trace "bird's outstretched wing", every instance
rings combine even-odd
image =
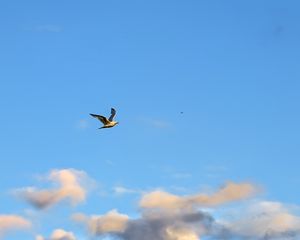
[[[113,119],[116,114],[116,110],[113,108],[111,108],[111,116],[109,117],[109,121],[113,121]]]
[[[96,118],[104,124],[104,125],[108,123],[108,121],[106,117],[100,115],[94,114],[90,114],[91,116]]]

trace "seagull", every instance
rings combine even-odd
[[[93,117],[96,118],[103,123],[103,126],[100,128],[99,129],[105,128],[109,128],[113,127],[120,122],[114,121],[113,120],[113,119],[116,114],[116,110],[113,108],[111,108],[111,114],[109,118],[108,119],[105,117],[100,115],[94,114],[89,114]]]

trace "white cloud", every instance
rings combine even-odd
[[[118,195],[129,194],[141,193],[142,192],[134,189],[127,188],[122,186],[117,186],[113,188],[114,193]]]
[[[228,228],[233,234],[245,237],[249,237],[261,239],[269,239],[282,238],[286,239],[287,236],[296,235],[300,233],[300,217],[293,214],[291,212],[288,208],[281,203],[277,202],[260,201],[262,202],[257,202],[246,209],[243,210],[241,215],[236,220],[226,223]]]

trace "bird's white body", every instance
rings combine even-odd
[[[119,123],[116,121],[109,121],[109,122],[105,124],[100,128],[108,128],[113,127]]]
[[[103,126],[100,128],[99,129],[105,128],[109,128],[113,127],[119,123],[117,121],[113,121],[114,115],[115,117],[116,112],[114,108],[111,108],[111,115],[108,119],[105,117],[100,115],[94,114],[89,114],[92,116],[96,118],[103,123]]]

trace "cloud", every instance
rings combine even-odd
[[[0,215],[0,237],[6,234],[7,232],[21,230],[27,230],[31,228],[31,222],[28,220],[22,217],[15,215]]]
[[[88,128],[89,126],[88,121],[85,119],[81,119],[77,122],[76,127],[79,129],[84,130]]]
[[[190,230],[191,229],[181,228],[171,227],[166,229],[166,235],[168,239],[179,240],[197,240],[199,239],[196,233],[195,232]]]
[[[184,240],[219,239],[272,240],[295,240],[300,238],[300,216],[295,215],[294,208],[278,202],[261,201],[248,199],[259,192],[259,188],[250,183],[240,183],[228,182],[220,188],[209,193],[203,192],[190,195],[178,195],[160,190],[144,193],[138,203],[140,214],[137,218],[133,218],[114,209],[103,214],[93,215],[78,213],[72,215],[72,220],[85,226],[91,238],[103,238],[125,240]],[[73,205],[85,200],[87,189],[84,184],[88,178],[84,172],[72,169],[52,170],[45,178],[55,185],[50,189],[41,189],[27,188],[16,191],[20,196],[38,208],[43,208],[51,206],[63,200],[69,200]],[[31,223],[27,220],[17,216],[0,216],[0,235],[10,230],[30,229]],[[41,235],[36,236],[35,240],[76,240],[75,235],[62,229],[56,229],[48,238]],[[115,192],[121,194],[132,193],[137,191],[123,187],[116,187]],[[236,203],[229,205],[225,203]]]
[[[102,216],[88,216],[81,214],[74,215],[73,220],[83,223],[87,226],[90,233],[94,236],[102,236],[109,235],[118,239],[125,240],[188,240],[199,240],[206,237],[210,237],[217,240],[232,239],[265,240],[295,240],[299,239],[300,233],[300,217],[293,214],[283,204],[276,202],[269,202],[264,201],[257,202],[230,214],[232,218],[226,220],[219,216],[217,220],[211,214],[198,209],[180,209],[180,211],[166,211],[159,209],[157,212],[149,209],[143,209],[141,217],[136,219],[131,219],[126,215],[121,214],[114,210]]]
[[[117,186],[113,188],[114,193],[118,195],[128,194],[132,194],[138,193],[142,192],[134,189],[132,189],[120,186]]]
[[[139,239],[148,240],[188,240],[199,239],[195,237],[205,232],[213,222],[212,218],[204,213],[200,212],[186,212],[171,214],[163,212],[157,213],[150,212],[144,213],[142,217],[138,219],[131,219],[127,216],[119,213],[115,210],[111,211],[103,216],[98,217],[94,216],[89,217],[81,214],[77,214],[73,216],[73,220],[84,223],[88,228],[90,233],[95,236],[101,236],[109,234],[125,240],[141,240]]]
[[[90,180],[85,172],[72,169],[64,169],[60,170],[54,170],[50,172],[46,179],[54,184],[59,185],[55,188],[49,189],[37,189],[33,187],[29,187],[21,189],[16,190],[15,193],[29,203],[35,207],[39,209],[43,209],[51,206],[60,202],[64,200],[68,200],[72,205],[76,205],[81,202],[85,201],[87,194],[87,188],[86,184],[91,181]]]
[[[222,231],[223,226],[217,223],[211,215],[199,209],[199,207],[204,206],[214,207],[227,202],[239,200],[249,197],[256,192],[256,188],[252,185],[247,183],[235,184],[237,183],[229,183],[218,191],[210,195],[200,194],[182,197],[161,191],[155,191],[145,194],[140,201],[141,217],[136,219],[131,219],[126,215],[121,214],[115,210],[109,212],[102,216],[87,216],[83,214],[77,214],[73,216],[73,220],[80,222],[87,226],[90,233],[95,236],[102,236],[106,234],[112,235],[124,240],[154,240],[198,240],[200,236],[209,234],[212,235],[220,236]]]
[[[251,205],[247,209],[243,210],[241,215],[236,220],[226,223],[226,228],[230,231],[232,235],[238,236],[246,238],[267,239],[292,239],[290,237],[299,237],[300,231],[300,217],[297,216],[291,213],[291,211],[281,203],[275,202],[262,201]]]
[[[143,208],[149,208],[172,209],[176,209],[198,207],[211,207],[215,206],[229,202],[244,199],[253,196],[257,192],[257,188],[253,185],[249,183],[244,183],[238,184],[230,182],[218,191],[213,194],[209,195],[203,194],[199,194],[191,196],[179,196],[162,191],[156,191],[148,193],[144,195],[140,202],[140,206]]]
[[[171,175],[173,178],[180,179],[185,179],[190,178],[193,176],[189,173],[183,172],[176,172],[178,173],[174,173]]]
[[[168,128],[171,126],[171,123],[164,120],[148,118],[144,117],[143,117],[139,119],[142,123],[149,125],[155,128],[163,129]]]
[[[128,221],[129,217],[127,215],[121,214],[116,210],[111,210],[111,211],[104,215],[98,215],[100,216],[95,215],[90,217],[83,214],[73,214],[72,219],[78,222],[81,222],[87,225],[89,232],[90,232],[94,235],[99,235],[107,233],[112,233],[117,232],[119,233],[124,231],[127,226]]]
[[[76,240],[76,239],[75,235],[71,232],[68,232],[62,229],[58,229],[54,230],[52,234],[49,238],[45,238],[41,235],[36,236],[35,240]]]
[[[158,119],[154,120],[149,120],[149,122],[153,127],[160,128],[166,128],[170,127],[170,123],[162,120],[157,120]]]

